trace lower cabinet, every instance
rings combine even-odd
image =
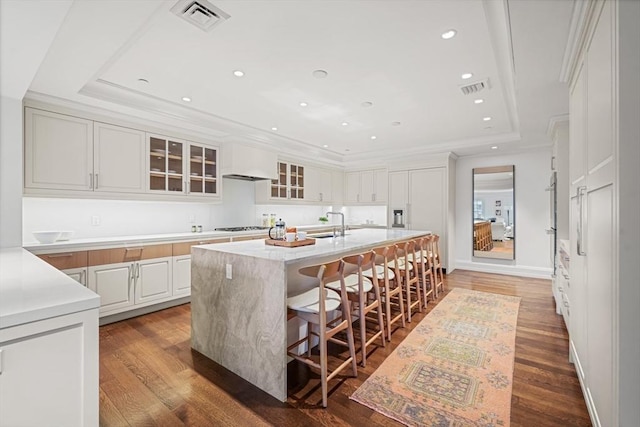
[[[127,310],[136,305],[143,305],[149,302],[170,297],[172,293],[171,283],[172,275],[172,257],[164,257],[138,261],[94,266],[88,267],[88,288],[101,295],[101,313],[113,313]]]
[[[173,295],[176,296],[181,295],[187,296],[191,294],[191,286],[190,282],[191,278],[191,255],[183,255],[179,256],[173,257]]]
[[[86,267],[82,267],[80,268],[63,269],[62,272],[68,275],[68,276],[84,286],[87,286],[87,269]]]
[[[0,329],[0,426],[97,426],[99,422],[98,314],[97,309],[93,309],[16,326]]]

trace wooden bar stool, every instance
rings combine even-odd
[[[307,322],[307,336],[288,346],[287,355],[321,371],[322,406],[327,408],[327,383],[346,367],[351,365],[354,377],[357,376],[357,370],[353,331],[349,309],[349,303],[343,273],[344,263],[341,259],[326,264],[307,267],[300,269],[299,273],[305,276],[317,278],[320,285],[299,295],[287,298],[287,306],[300,318]],[[349,347],[349,357],[329,374],[327,364],[327,347],[328,341],[334,342]],[[311,335],[318,336],[319,340],[320,360],[318,364],[311,356]],[[308,348],[307,356],[301,356],[291,350],[307,340]],[[327,313],[337,310],[342,306],[342,315],[334,321],[327,321]],[[326,287],[326,283],[338,280],[340,293]],[[334,337],[339,331],[346,331],[347,342],[340,340]],[[311,324],[317,325],[319,330],[317,334],[311,331]]]
[[[435,297],[438,298],[439,296],[439,289],[444,293],[444,275],[441,260],[439,245],[440,235],[433,235],[430,258],[431,259],[432,267],[434,278],[434,287]]]
[[[384,302],[385,309],[383,315],[387,332],[387,340],[391,341],[391,324],[401,321],[403,329],[406,327],[405,316],[404,301],[399,270],[390,264],[396,259],[396,245],[379,247],[372,250],[376,253],[375,264],[375,270],[380,290],[381,296]],[[363,275],[373,281],[373,268],[363,272]],[[392,318],[392,306],[398,310]]]
[[[428,299],[430,295],[432,301],[435,301],[435,282],[430,257],[428,256],[431,246],[433,238],[432,235],[427,235],[416,239],[416,253],[420,276],[419,280],[421,287],[424,307],[427,307]],[[413,255],[409,253],[409,257],[413,257]]]
[[[344,257],[345,269],[350,266],[356,268],[356,272],[345,276],[344,281],[349,302],[351,315],[356,314],[359,320],[360,337],[362,357],[362,366],[366,367],[366,348],[378,338],[380,338],[382,347],[385,347],[383,313],[379,286],[377,276],[370,279],[363,275],[364,270],[373,268],[375,258],[375,254],[372,250],[363,254]],[[369,338],[367,335],[367,320],[377,322],[378,326],[378,331],[373,333]],[[337,291],[342,287],[340,282],[327,283],[326,287]],[[367,314],[375,310],[377,319],[368,318]]]
[[[411,322],[411,316],[413,308],[417,308],[419,312],[422,312],[422,304],[421,291],[419,281],[419,271],[417,263],[417,257],[421,255],[416,254],[416,242],[412,240],[397,244],[397,255],[396,259],[392,264],[393,268],[397,267],[399,271],[402,285],[405,294],[407,322]]]

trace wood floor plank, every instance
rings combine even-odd
[[[102,327],[100,333],[100,424],[104,426],[141,426],[145,425],[200,426],[400,426],[397,422],[348,398],[363,383],[436,304],[431,303],[425,312],[415,314],[406,329],[398,328],[385,348],[370,346],[366,368],[359,367],[358,378],[340,378],[330,382],[328,408],[322,410],[319,376],[305,367],[289,363],[288,374],[293,395],[284,403],[277,400],[190,348],[190,305],[186,304]],[[528,427],[591,426],[574,366],[568,362],[569,339],[562,317],[556,314],[549,280],[525,278],[465,271],[456,271],[444,277],[446,293],[456,287],[507,295],[514,295],[522,298],[516,333],[516,347],[510,425]]]

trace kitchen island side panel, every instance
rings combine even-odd
[[[286,345],[286,277],[285,264],[281,261],[262,259],[192,247],[191,345],[194,349],[282,401],[286,400],[286,359],[284,352]],[[227,279],[226,270],[228,263],[232,269],[232,279]]]

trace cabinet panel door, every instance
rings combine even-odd
[[[576,357],[576,370],[581,379],[585,379],[585,372],[588,366],[587,343],[588,336],[587,331],[587,288],[586,267],[586,257],[578,255],[577,250],[578,232],[580,217],[580,209],[579,198],[574,195],[570,200],[570,242],[570,286],[568,289],[568,295],[572,305],[571,310],[570,322],[568,328],[570,336],[571,346],[575,349]]]
[[[191,256],[183,256],[181,257],[174,257],[173,266],[173,295],[190,295],[191,291],[191,285],[190,281],[191,275]]]
[[[387,170],[377,170],[373,172],[374,186],[374,202],[386,202],[388,199],[388,174]]]
[[[83,324],[73,325],[29,335],[17,340],[11,340],[9,344],[0,343],[2,362],[2,373],[0,377],[0,424],[4,426],[84,426],[83,411],[78,409],[85,407],[84,345],[85,333]]]
[[[171,296],[171,275],[172,257],[153,259],[139,262],[136,266],[135,293],[135,304],[165,298]]]
[[[409,205],[407,223],[408,228],[414,230],[430,230],[433,234],[437,234],[441,236],[440,243],[440,251],[443,263],[446,268],[447,262],[447,243],[445,215],[447,203],[445,184],[445,168],[433,168],[409,171]]]
[[[359,202],[369,203],[375,201],[375,184],[374,171],[362,171],[360,174],[360,193]]]
[[[322,199],[321,192],[322,194],[321,171],[319,168],[311,167],[307,166],[305,173],[305,201],[321,201]]]
[[[570,124],[570,146],[569,167],[570,189],[570,195],[575,195],[578,186],[584,185],[586,175],[585,168],[586,163],[585,159],[586,151],[585,145],[586,131],[586,110],[585,106],[586,78],[585,80],[586,70],[583,64],[581,65],[573,86],[570,98],[570,113],[571,117]]]
[[[101,313],[110,311],[133,305],[134,301],[133,295],[132,276],[133,263],[121,263],[88,267],[89,274],[88,287],[101,296]]]
[[[93,178],[93,121],[27,108],[25,112],[25,188],[45,188],[65,190],[91,190]]]
[[[94,168],[95,178],[94,187],[96,191],[114,192],[145,192],[146,150],[146,144],[145,133],[137,130],[95,122],[94,127]]]
[[[63,272],[76,281],[84,286],[87,286],[87,269],[85,268],[75,268],[71,269],[66,269],[61,271]]]
[[[345,187],[344,202],[358,202],[360,198],[360,172],[349,172],[345,174]]]

